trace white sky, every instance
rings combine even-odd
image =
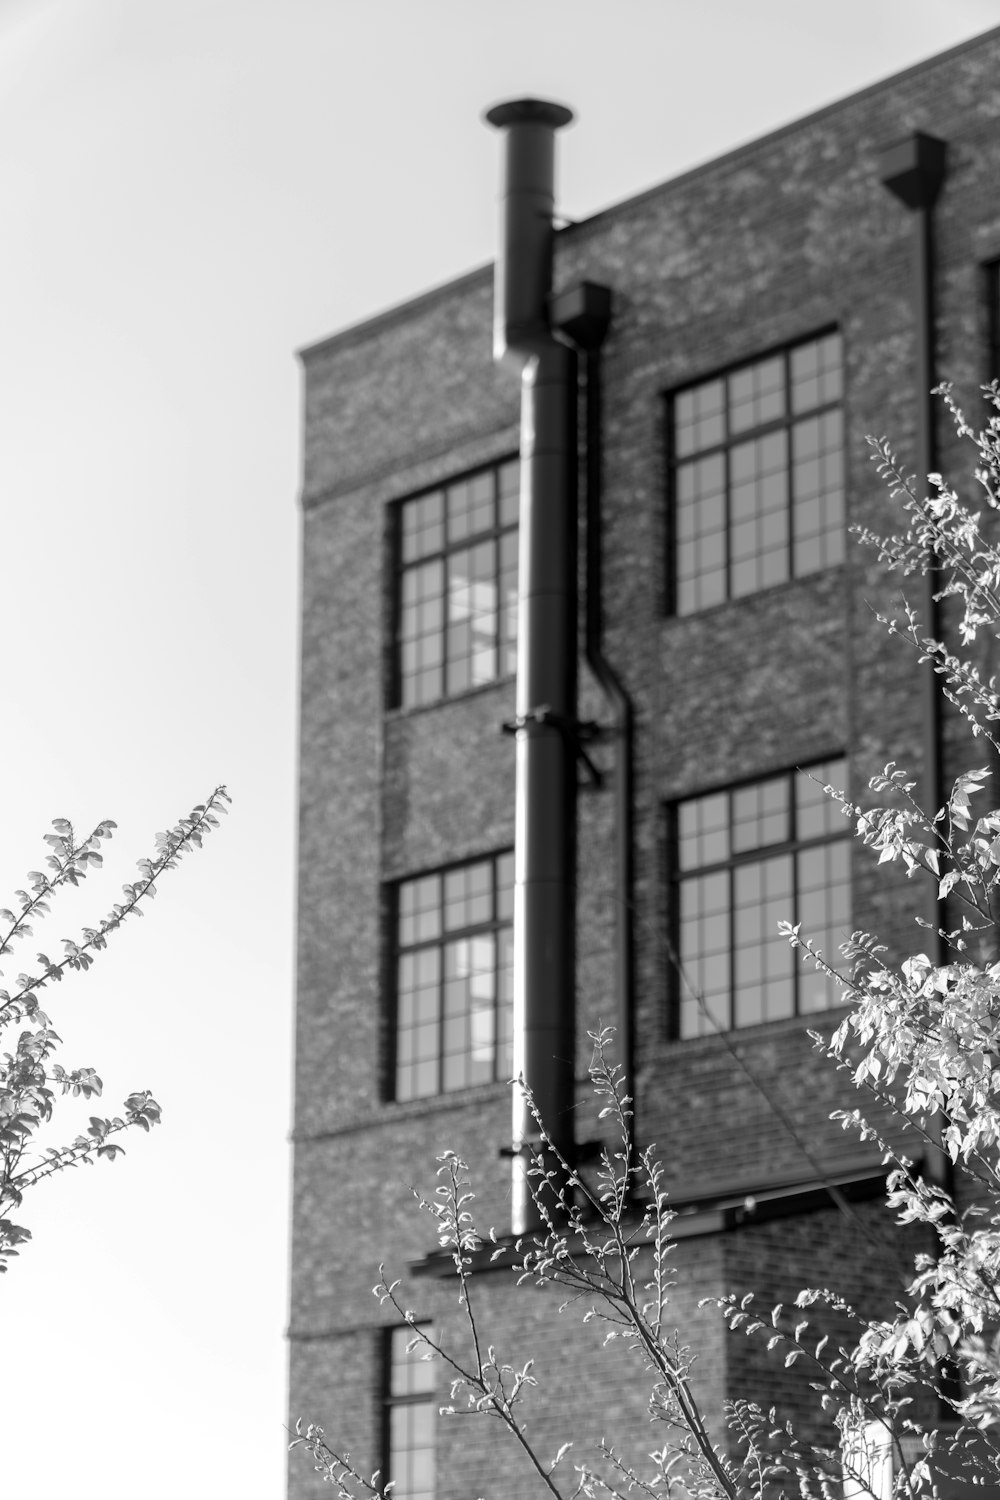
[[[107,909],[158,831],[226,780],[235,798],[231,818],[89,974],[62,986],[49,1003],[68,1065],[97,1066],[110,1113],[133,1087],[154,1089],[165,1123],[118,1162],[52,1180],[25,1207],[35,1238],[0,1286],[5,1381],[0,1411],[0,1487],[5,1497],[174,1500],[179,1493],[275,1500],[283,1494],[288,1137],[292,980],[293,844],[300,381],[292,351],[492,257],[498,143],[477,117],[499,98],[537,92],[572,104],[580,119],[561,139],[561,212],[578,218],[1000,22],[998,0],[615,0],[0,0],[0,525],[3,828],[0,906],[39,862],[50,818],[119,821],[105,876],[36,935],[46,952]],[[60,1112],[67,1137],[94,1107]]]

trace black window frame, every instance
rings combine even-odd
[[[513,933],[514,850],[507,847],[425,870],[395,881],[388,887],[386,904],[389,932],[386,946],[389,990],[391,997],[385,1096],[388,1101],[402,1103],[446,1097],[453,1093],[509,1081],[511,1069],[512,1031],[512,999],[505,1001],[502,982],[509,969],[503,962],[503,935],[507,933],[512,947]],[[468,1052],[447,1052],[446,1036],[449,1017],[445,995],[447,980],[445,952],[449,945],[487,935],[494,940],[493,1053],[490,1078],[447,1082],[448,1058],[468,1057]],[[402,1031],[400,970],[404,957],[431,951],[437,953],[436,1008],[437,1047],[433,1057],[436,1064],[435,1088],[400,1093],[401,1067],[431,1061],[430,1057],[403,1060],[400,1055]],[[447,877],[484,866],[490,866],[490,916],[465,925],[450,927],[445,922]],[[431,881],[439,882],[437,933],[405,943],[402,939],[402,900],[404,888]],[[466,1021],[466,1038],[470,1041],[468,1023],[471,1012],[462,1011]]]
[[[684,619],[729,603],[751,598],[765,589],[822,572],[842,562],[846,551],[845,382],[844,334],[837,324],[829,325],[683,383],[665,393],[663,402],[664,440],[667,475],[665,590],[666,614]],[[786,533],[783,549],[788,561],[784,576],[733,592],[733,535],[731,455],[736,447],[780,433],[785,433]],[[725,472],[722,492],[725,590],[720,598],[685,607],[681,599],[678,569],[681,540],[678,533],[679,495],[678,475],[681,468],[719,455]],[[823,527],[817,532],[797,537],[794,477],[793,430],[805,422],[834,413],[840,416],[839,448],[823,450],[823,456],[838,452],[841,466],[840,495],[841,516],[837,527]],[[783,362],[784,412],[736,431],[730,430],[733,404],[728,396],[730,381],[778,358]],[[791,361],[796,352],[834,337],[839,342],[839,391],[836,397],[793,412],[791,398]],[[722,439],[684,454],[677,451],[677,402],[686,396],[710,386],[720,381],[726,394],[722,409],[724,429]],[[796,569],[795,561],[796,543],[815,537],[820,538],[823,550],[835,536],[839,538],[831,561]],[[755,560],[768,555],[760,550],[749,556]],[[701,572],[691,576],[700,580]]]
[[[818,978],[818,972],[799,950],[791,950],[788,967],[792,988],[792,1010],[785,1014],[737,1021],[736,939],[736,872],[786,856],[791,858],[793,881],[787,908],[779,917],[795,925],[806,893],[799,879],[798,856],[808,851],[836,845],[846,850],[847,920],[837,923],[837,932],[849,937],[852,917],[851,826],[834,801],[830,801],[830,828],[812,836],[800,836],[796,783],[803,775],[847,790],[850,762],[845,751],[832,751],[821,758],[714,786],[671,801],[666,807],[669,887],[668,929],[670,950],[667,1035],[671,1041],[688,1041],[782,1021],[817,1016],[841,1002],[831,997],[823,1007],[802,1006],[805,985]],[[707,1023],[701,1002],[704,998],[693,975],[685,973],[687,955],[682,951],[681,890],[684,882],[724,874],[728,887],[728,900],[720,915],[727,925],[728,1013],[719,1027]],[[742,850],[733,850],[733,799],[735,795],[782,780],[786,783],[789,836],[770,843],[752,844]],[[727,824],[728,850],[725,856],[681,869],[679,821],[682,807],[720,797],[728,798]],[[844,967],[838,946],[805,924],[801,935],[818,943],[826,962],[836,969]],[[698,1003],[689,1000],[689,1013],[697,1016],[697,1030],[683,1029],[683,1010],[689,982],[698,995]],[[784,942],[775,929],[775,940]]]
[[[496,459],[461,472],[394,501],[390,509],[391,604],[391,647],[388,677],[387,708],[409,711],[430,707],[488,687],[513,675],[513,667],[504,666],[504,647],[516,647],[517,617],[516,587],[519,483],[504,491],[501,477],[504,471],[519,465],[519,453],[506,453]],[[463,551],[493,542],[496,550],[492,579],[496,588],[494,643],[497,672],[481,681],[453,686],[448,681],[449,658],[447,650],[448,560]],[[441,593],[430,596],[442,600],[442,620],[435,634],[441,641],[441,691],[408,699],[405,685],[413,675],[404,669],[405,637],[403,632],[406,610],[404,595],[406,574],[439,562],[446,580]],[[452,538],[448,533],[448,495],[486,475],[493,476],[492,519],[489,525]],[[442,499],[442,544],[414,557],[406,557],[406,520],[408,507],[418,507],[439,495]],[[508,575],[502,563],[503,538],[514,537],[514,610],[505,610],[501,597],[502,580]],[[513,519],[503,516],[504,498],[514,494]],[[505,619],[513,622],[512,636],[505,638],[503,627]]]
[[[437,1378],[431,1379],[423,1389],[399,1391],[393,1389],[393,1375],[397,1368],[411,1368],[419,1363],[429,1369],[433,1368],[433,1361],[421,1359],[417,1347],[398,1364],[393,1355],[397,1341],[404,1346],[422,1336],[434,1338],[434,1325],[430,1320],[386,1327],[382,1331],[381,1371],[382,1449],[382,1473],[385,1482],[395,1480],[394,1494],[405,1500],[413,1494],[405,1479],[395,1473],[401,1451],[408,1454],[415,1450],[408,1447],[402,1450],[395,1449],[392,1439],[393,1413],[403,1407],[429,1406],[436,1428],[437,1408]],[[429,1446],[434,1458],[434,1482],[429,1490],[425,1489],[418,1492],[430,1500],[436,1494],[436,1440]]]

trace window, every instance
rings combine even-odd
[[[776,930],[780,920],[798,923],[834,968],[840,963],[839,946],[850,927],[850,831],[837,803],[823,794],[823,784],[844,785],[847,764],[840,758],[733,788],[688,799],[673,807],[675,942],[684,978],[677,981],[679,1036],[689,1037],[823,1009],[838,1002],[837,984],[809,965]]]
[[[396,889],[396,1022],[395,1099],[407,1100],[510,1077],[512,1065],[512,947],[513,853],[504,854],[402,882]]]
[[[405,1326],[388,1330],[385,1351],[384,1461],[383,1470],[386,1480],[394,1481],[393,1500],[433,1500],[435,1480],[436,1367],[427,1357],[427,1346],[415,1340],[414,1329]],[[414,1325],[430,1336],[433,1332],[432,1325]]]
[[[519,465],[514,458],[402,503],[398,506],[397,639],[394,703],[408,708],[455,695],[515,671],[517,612],[517,540]]]
[[[844,521],[841,338],[833,331],[675,393],[670,404],[670,444],[673,511],[673,579],[675,612],[684,615],[839,563],[844,556]]]

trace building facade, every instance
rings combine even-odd
[[[870,1306],[895,1294],[904,1261],[871,1248],[883,1221],[878,1160],[829,1116],[857,1099],[808,1038],[838,1021],[838,991],[775,935],[778,920],[798,921],[829,957],[855,928],[909,952],[921,892],[878,871],[820,787],[829,782],[862,800],[869,776],[893,759],[933,786],[971,761],[958,728],[933,723],[913,659],[874,622],[894,590],[849,527],[894,528],[864,435],[887,433],[912,469],[955,466],[954,439],[923,398],[929,376],[953,381],[967,403],[997,366],[997,266],[1000,261],[1000,31],[990,33],[554,236],[553,337],[581,342],[578,708],[570,726],[576,780],[570,1059],[578,1144],[600,1137],[587,1081],[592,1032],[610,1023],[630,1068],[638,1145],[656,1144],[679,1215],[673,1318],[699,1354],[695,1381],[711,1414],[733,1395],[786,1404],[819,1434],[803,1380],[726,1330],[700,1299],[732,1292],[788,1301],[802,1285],[833,1285]],[[508,1439],[485,1423],[438,1417],[448,1383],[438,1367],[411,1360],[397,1317],[370,1294],[382,1261],[419,1319],[463,1347],[455,1287],[436,1273],[434,1228],[408,1190],[433,1191],[436,1156],[453,1149],[469,1163],[479,1225],[511,1228],[511,1069],[514,1056],[515,746],[533,706],[516,702],[520,456],[519,382],[492,360],[493,269],[485,268],[306,350],[298,986],[291,1317],[291,1414],[319,1421],[367,1472],[381,1465],[403,1497],[528,1497],[536,1482]],[[530,1430],[543,1451],[602,1437],[640,1453],[650,1444],[645,1385],[618,1344],[601,1354],[594,1328],[502,1270],[482,1274],[480,1310],[487,1335],[513,1363],[536,1359]],[[326,1492],[306,1461],[291,1455],[291,1500]],[[611,310],[598,354],[583,329]]]

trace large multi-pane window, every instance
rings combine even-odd
[[[673,602],[676,614],[687,614],[841,562],[844,553],[844,513],[841,338],[832,331],[676,392],[669,403],[672,508]]]
[[[510,1077],[512,1065],[512,945],[513,853],[506,853],[401,882],[395,889],[396,969],[395,1099],[407,1100]]]
[[[408,1326],[387,1330],[385,1354],[385,1439],[384,1472],[386,1480],[392,1480],[394,1500],[433,1500],[435,1488],[436,1365],[426,1358],[427,1346],[415,1340],[414,1331]],[[432,1325],[417,1325],[426,1333],[432,1333]]]
[[[824,784],[844,788],[847,765],[842,758],[735,787],[687,799],[673,806],[675,934],[681,972],[676,976],[677,1030],[683,1038],[820,1010],[838,1002],[838,984],[803,959],[776,930],[779,920],[799,924],[834,969],[843,963],[838,949],[850,929],[850,831],[837,803],[823,793]]]
[[[401,503],[398,508],[397,638],[394,701],[405,708],[432,702],[495,680],[515,669],[517,614],[517,540],[519,465],[513,458]]]

